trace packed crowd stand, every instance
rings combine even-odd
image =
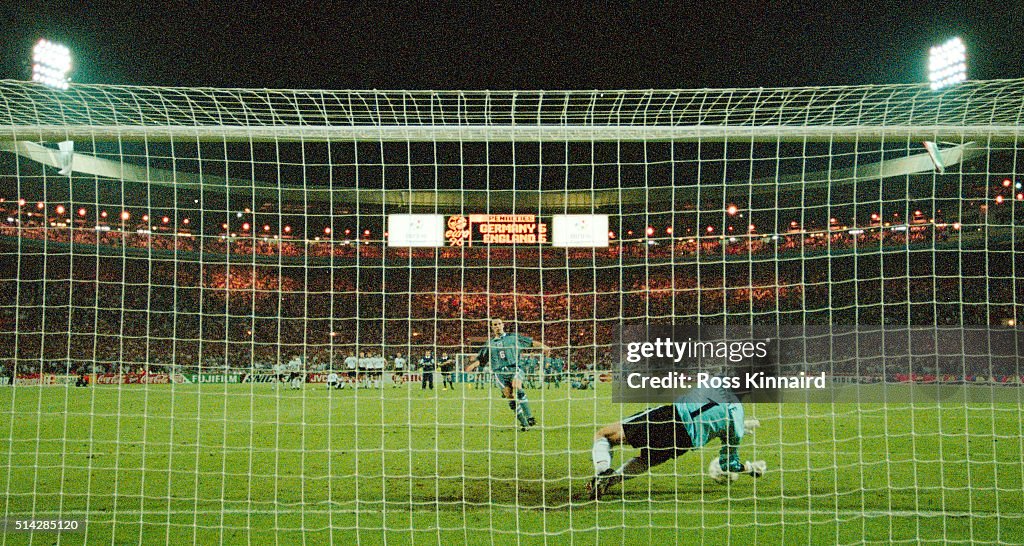
[[[827,257],[778,272],[776,264],[768,264],[737,285],[727,285],[721,274],[702,273],[699,284],[693,272],[648,265],[613,268],[585,268],[527,272],[481,266],[436,270],[432,268],[290,268],[113,258],[76,258],[33,256],[22,256],[18,281],[0,283],[0,343],[7,366],[16,358],[34,368],[66,366],[69,357],[75,369],[88,365],[96,371],[185,371],[266,368],[301,354],[311,369],[337,369],[351,351],[370,351],[380,355],[415,354],[427,349],[455,354],[472,352],[485,337],[487,317],[504,317],[525,334],[545,341],[571,370],[611,366],[613,330],[618,323],[700,318],[704,323],[827,324],[1001,324],[1024,317],[1024,285],[1015,279],[956,276],[953,270],[936,271],[936,276],[883,278],[872,276],[848,282],[830,282]]]
[[[354,238],[332,239],[321,237],[307,239],[263,233],[224,232],[216,235],[194,231],[188,228],[173,229],[160,224],[117,222],[92,224],[56,216],[43,217],[43,213],[27,216],[14,209],[0,205],[0,216],[6,216],[7,222],[0,221],[0,236],[66,244],[147,251],[181,252],[315,261],[335,258],[373,260],[463,260],[517,261],[594,260],[604,261],[665,259],[684,260],[749,257],[753,258],[792,254],[903,247],[917,245],[941,244],[958,239],[962,234],[960,225],[930,222],[889,225],[877,223],[857,229],[837,226],[833,229],[793,229],[774,235],[751,232],[721,235],[716,233],[698,236],[613,239],[608,248],[588,249],[564,249],[526,245],[510,246],[475,246],[416,249],[387,247],[383,240]]]
[[[0,222],[0,245],[35,242],[16,264],[7,264],[0,287],[0,361],[10,368],[16,360],[40,369],[90,366],[97,371],[267,368],[296,354],[304,355],[310,369],[335,369],[349,352],[367,350],[383,355],[410,354],[429,348],[454,354],[470,352],[486,336],[485,319],[498,316],[514,322],[519,330],[551,345],[571,370],[609,367],[615,358],[609,342],[614,327],[622,321],[690,319],[791,324],[1014,324],[1023,316],[1024,284],[1011,277],[984,274],[988,259],[956,250],[975,228],[927,221],[808,231],[797,229],[771,236],[756,233],[616,240],[606,249],[558,249],[550,247],[446,247],[438,249],[388,248],[383,241],[280,238],[225,233],[214,235],[127,222],[94,224],[36,213],[31,217],[10,203],[0,206],[9,217]],[[849,250],[864,250],[867,256],[896,251],[907,266],[894,272],[861,268],[856,274],[830,263]],[[65,248],[47,249],[38,242],[71,243],[108,252],[74,251],[74,269]],[[279,266],[265,261],[228,265],[230,256],[281,257]],[[913,255],[930,264],[924,276],[912,272]],[[951,243],[953,258],[936,259],[944,243]],[[739,264],[749,273],[735,276],[727,267]],[[143,250],[122,255],[119,249]]]

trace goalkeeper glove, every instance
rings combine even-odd
[[[766,471],[766,462],[762,460],[760,461],[754,461],[752,462],[748,461],[744,463],[744,471],[749,475],[755,478],[762,476]]]
[[[728,481],[735,481],[739,478],[739,473],[722,470],[718,457],[712,459],[708,468],[708,473],[710,478],[719,483],[725,483]]]

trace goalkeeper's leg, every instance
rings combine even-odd
[[[674,448],[660,449],[653,450],[648,448],[643,448],[640,454],[625,463],[612,473],[607,471],[595,478],[595,483],[593,487],[593,497],[598,498],[606,492],[608,488],[623,481],[634,478],[645,473],[653,467],[675,458],[677,452]]]
[[[621,423],[614,423],[598,430],[595,434],[592,450],[592,460],[594,467],[594,476],[587,485],[590,498],[597,499],[602,495],[609,485],[607,480],[615,473],[611,468],[612,455],[611,448],[622,443],[625,437]]]
[[[592,453],[595,470],[595,476],[590,484],[591,498],[599,498],[610,486],[644,473],[650,468],[676,457],[692,447],[692,443],[686,431],[681,427],[675,407],[671,404],[654,408],[650,408],[626,418],[621,422],[600,429],[595,436],[595,441]],[[628,461],[615,471],[611,470],[610,446],[626,443],[641,450],[640,455]]]
[[[621,444],[624,439],[624,433],[621,423],[616,423],[602,428],[595,433],[594,443],[592,449],[592,458],[595,476],[601,475],[610,469],[612,457],[611,451],[611,447]]]

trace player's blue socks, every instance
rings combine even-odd
[[[518,399],[519,405],[528,420],[533,417],[532,413],[529,406],[525,391],[521,389],[519,389],[516,394]]]
[[[524,429],[532,426],[533,417],[524,391],[521,389],[516,392],[516,399],[509,400],[509,407],[516,414],[516,418]]]
[[[529,425],[529,419],[527,415],[524,407],[518,403],[518,401],[513,399],[508,402],[511,410],[515,413],[516,417],[520,424],[525,430]]]

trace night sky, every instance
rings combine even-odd
[[[624,5],[618,2],[455,5],[432,7],[432,3],[324,2],[226,4],[217,13],[203,7],[213,3],[156,2],[147,3],[45,2],[6,1],[0,9],[3,37],[0,78],[28,79],[28,57],[33,42],[44,36],[69,46],[75,57],[74,82],[182,86],[356,89],[539,89],[758,87],[924,82],[928,47],[958,34],[967,43],[970,79],[1024,78],[1024,2],[848,3],[809,2],[787,10],[751,8],[748,2],[709,2],[696,9],[689,2]]]

